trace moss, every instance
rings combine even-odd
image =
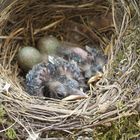
[[[140,116],[138,115],[134,115],[130,117],[124,117],[111,123],[107,123],[103,125],[90,129],[89,133],[88,130],[85,132],[82,130],[84,132],[80,133],[77,131],[76,130],[72,132],[71,130],[72,135],[61,131],[52,131],[48,132],[47,136],[53,138],[51,137],[60,138],[64,138],[70,140],[76,140],[81,137],[83,137],[83,140],[86,137],[96,140],[134,140],[136,138],[140,137]],[[43,138],[47,137],[46,136],[46,133],[44,136]],[[79,133],[79,135],[76,134]]]
[[[1,104],[0,109],[0,127],[5,129],[9,127],[13,124],[13,121],[7,116],[6,112]],[[2,138],[4,135],[6,139],[11,140],[16,139],[17,138],[16,134],[16,130],[15,132],[14,128],[10,128],[5,131],[3,133],[0,138]]]
[[[9,128],[11,129],[8,129],[5,133],[8,139],[12,140],[17,138],[16,135],[16,133],[14,129],[13,128]]]
[[[6,113],[2,106],[0,106],[0,123],[1,125],[4,121],[5,122],[4,116]]]
[[[136,116],[126,117],[119,119],[119,121],[115,121],[110,127],[102,126],[103,127],[98,127],[96,130],[96,136],[94,138],[97,140],[128,140],[136,138],[140,136],[140,126],[138,125],[139,117],[137,114]]]

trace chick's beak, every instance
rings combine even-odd
[[[78,99],[89,98],[87,97],[89,96],[80,90],[75,90],[75,92],[70,94],[70,95],[62,99],[64,101],[77,100]]]
[[[92,77],[88,80],[88,84],[90,84],[94,82],[96,82],[102,78],[103,74],[104,73],[98,72],[97,72],[95,76]]]

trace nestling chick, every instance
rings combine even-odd
[[[85,97],[86,99],[87,95],[84,92],[80,90],[80,86],[78,82],[76,80],[72,79],[70,79],[66,76],[62,76],[61,78],[61,76],[57,78],[57,81],[55,81],[53,80],[48,83],[45,87],[45,92],[43,92],[48,94],[44,96],[52,98],[62,99],[69,96],[74,95],[78,95],[74,97],[76,98],[70,98],[72,99],[76,99],[78,97]],[[46,92],[49,91],[49,93]]]
[[[82,77],[80,69],[74,64],[67,61],[59,57],[50,56],[48,60],[48,62],[43,62],[33,67],[33,69],[27,74],[26,79],[27,92],[31,95],[38,96],[43,96],[50,97],[54,98],[61,99],[70,95],[76,95],[83,96],[87,96],[86,94],[81,91],[80,90],[80,84],[82,80],[83,82],[83,77]]]
[[[103,72],[103,66],[106,64],[107,60],[106,58],[99,49],[93,48],[87,46],[86,45],[85,50],[81,48],[81,46],[74,44],[70,42],[64,42],[66,41],[62,42],[61,41],[61,45],[55,49],[53,49],[55,55],[59,56],[66,60],[70,62],[75,62],[81,70],[84,76],[84,78],[88,79],[92,76],[98,72]],[[47,46],[46,47],[47,49]]]
[[[86,49],[89,54],[90,55],[91,55],[93,61],[92,62],[89,66],[88,64],[89,67],[85,67],[85,72],[84,77],[88,79],[92,76],[96,74],[98,72],[102,72],[103,74],[103,68],[107,62],[107,56],[103,55],[103,53],[99,50],[95,48],[91,48],[87,46],[86,45]]]
[[[87,53],[89,52],[87,52],[83,49],[79,45],[68,42],[62,42],[60,47],[55,51],[57,51],[56,54],[61,57],[62,57],[67,60],[70,61],[74,61],[80,65],[85,63],[91,61],[92,57]]]
[[[81,70],[84,76],[85,79],[85,77],[88,74],[86,73],[93,72],[89,70],[93,64],[94,62],[94,57],[89,53],[85,50],[81,48],[79,48],[81,47],[77,45],[69,42],[64,42],[60,45],[62,46],[57,49],[57,53],[56,54],[60,56],[61,57],[62,57],[70,62],[71,61],[75,62]],[[84,82],[85,80],[84,78]]]

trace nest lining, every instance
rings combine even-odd
[[[139,68],[137,65],[139,61],[138,53],[136,51],[138,46],[126,41],[128,37],[133,40],[133,35],[126,36],[126,31],[130,29],[129,20],[130,22],[131,17],[125,9],[126,5],[121,6],[121,0],[114,3],[99,1],[92,2],[88,1],[79,3],[78,1],[73,2],[59,1],[50,2],[34,0],[28,1],[17,1],[15,0],[9,4],[5,1],[0,9],[1,13],[1,17],[0,21],[2,42],[0,48],[1,52],[0,81],[0,89],[1,93],[0,97],[3,107],[11,118],[21,126],[24,127],[24,132],[29,134],[33,131],[38,132],[42,132],[48,130],[78,130],[92,127],[110,122],[124,116],[129,116],[136,113],[134,110],[140,100],[137,94],[139,91],[139,80],[138,76]],[[106,51],[110,59],[106,67],[106,70],[102,79],[96,83],[96,87],[91,85],[89,93],[89,98],[84,100],[74,101],[45,100],[29,96],[24,90],[20,83],[24,80],[20,76],[20,70],[18,67],[16,60],[16,54],[22,44],[35,45],[37,41],[40,37],[49,34],[53,34],[61,40],[73,41],[82,45],[89,43],[100,44],[101,48]],[[103,13],[108,11],[110,11],[106,22],[105,18],[98,20],[98,17],[102,17]],[[120,19],[116,20],[116,14],[121,14],[114,11],[120,9],[121,9],[123,14],[119,15]],[[109,25],[109,27],[101,27],[104,25],[97,26],[100,20],[105,22],[104,24]],[[76,39],[69,35],[78,32]],[[94,23],[90,22],[92,16],[97,20]],[[109,19],[113,16],[113,22]],[[91,30],[92,26],[97,28]],[[73,27],[77,26],[77,30]],[[135,10],[130,8],[131,11]],[[117,73],[116,75],[115,69]]]

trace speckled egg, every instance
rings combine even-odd
[[[36,49],[32,47],[28,46],[21,48],[18,53],[18,62],[20,66],[24,71],[28,71],[29,70],[35,65],[41,62],[42,60],[42,58],[40,52]]]
[[[38,44],[38,48],[41,53],[43,54],[47,53],[45,54],[55,54],[56,51],[59,46],[60,48],[60,42],[57,40],[58,39],[52,36],[47,36],[49,37],[44,37],[39,40]]]

